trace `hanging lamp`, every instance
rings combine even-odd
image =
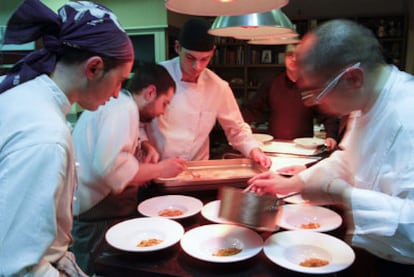
[[[301,41],[297,38],[281,37],[272,37],[274,38],[258,39],[252,39],[247,42],[248,44],[257,45],[277,45],[292,44],[296,44],[300,42]]]
[[[239,39],[243,38],[252,39],[258,37],[269,36],[273,36],[290,33],[294,32],[294,26],[287,16],[279,9],[261,13],[253,13],[235,16],[218,16],[214,21],[209,31],[208,31],[211,35],[237,38]]]
[[[165,7],[169,10],[178,13],[200,16],[206,16],[239,15],[251,13],[258,13],[280,8],[288,4],[290,0],[165,0]]]

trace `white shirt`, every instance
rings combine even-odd
[[[129,92],[127,94],[122,91],[117,99],[112,98],[105,105],[101,106],[95,111],[84,111],[77,122],[73,132],[73,141],[75,152],[76,160],[79,164],[78,169],[78,176],[79,184],[78,195],[80,206],[80,210],[75,215],[85,212],[94,206],[111,193],[118,193],[124,190],[138,170],[139,165],[137,160],[134,155],[136,149],[138,145],[139,131],[139,114],[137,106]]]
[[[300,174],[306,185],[325,184],[335,178],[340,178],[351,182],[354,187],[351,194],[351,211],[350,215],[354,223],[348,230],[352,245],[361,247],[374,254],[385,259],[403,263],[414,264],[414,116],[414,77],[393,67],[392,73],[375,104],[369,112],[365,114],[355,112],[350,119],[348,131],[340,146],[345,150],[334,152],[331,157],[323,161]]]
[[[65,117],[71,108],[69,101],[65,95],[47,75],[42,75],[34,79],[9,90],[0,95],[0,108],[1,112],[0,123],[0,276],[58,276],[58,272],[51,264],[63,256],[71,242],[72,212],[73,193],[75,182],[75,170],[71,136],[71,131]]]
[[[170,104],[167,108],[165,114],[153,120],[146,131],[150,142],[154,144],[160,153],[162,159],[174,157],[179,157],[189,160],[201,160],[209,158],[209,134],[218,120],[232,146],[248,157],[251,150],[256,147],[259,147],[259,143],[252,137],[251,130],[248,124],[244,122],[237,103],[233,94],[228,84],[209,69],[205,69],[199,77],[196,83],[193,83],[181,81],[182,75],[178,57],[161,63],[168,71],[175,81],[177,86],[176,92]]]

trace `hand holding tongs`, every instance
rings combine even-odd
[[[279,206],[280,205],[280,201],[284,200],[285,199],[293,196],[298,195],[301,193],[299,192],[295,192],[288,194],[277,198],[275,204],[275,206]],[[252,184],[251,184],[243,190],[244,194],[246,192],[249,192],[251,188],[254,185]]]

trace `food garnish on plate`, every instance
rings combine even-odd
[[[305,223],[300,225],[300,228],[305,229],[316,229],[320,228],[320,224],[316,222],[308,222],[310,223]]]
[[[180,216],[184,214],[184,212],[178,209],[164,209],[160,211],[159,211],[158,215],[161,216],[167,217]]]
[[[309,267],[320,267],[325,266],[329,264],[329,261],[327,260],[316,258],[310,258],[303,261],[299,264],[300,266]]]
[[[224,248],[218,249],[214,254],[213,252],[213,256],[232,256],[237,254],[241,252],[243,250],[235,247],[230,247],[228,248]]]
[[[137,245],[137,247],[149,247],[157,245],[163,242],[164,241],[159,239],[153,238],[149,239],[145,239],[140,241]]]

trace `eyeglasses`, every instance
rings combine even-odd
[[[320,103],[321,99],[334,89],[344,75],[352,69],[360,67],[360,62],[357,63],[347,68],[338,74],[334,79],[330,81],[324,89],[320,90],[320,88],[311,90],[304,91],[301,93],[304,104],[308,106],[317,105]]]
[[[288,58],[296,59],[296,52],[292,51],[287,51],[289,52],[285,52],[285,57],[290,57]]]

